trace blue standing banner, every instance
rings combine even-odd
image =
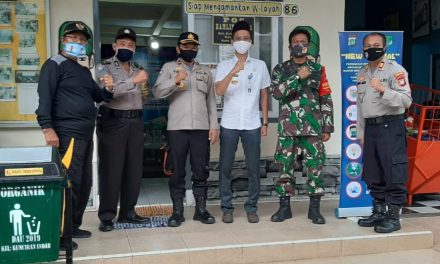
[[[362,180],[362,148],[356,137],[357,105],[356,107],[357,88],[356,84],[358,71],[368,62],[363,57],[363,37],[372,32],[351,32],[339,32],[340,53],[342,86],[342,129],[341,170],[341,181],[339,207],[335,211],[337,217],[367,216],[371,214],[372,200],[366,185]],[[387,40],[387,58],[402,64],[403,31],[382,31]]]

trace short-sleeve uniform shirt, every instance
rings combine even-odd
[[[259,105],[260,94],[260,90],[270,86],[271,81],[268,69],[264,61],[248,57],[245,63],[244,69],[233,77],[224,95],[224,106],[221,121],[221,126],[229,129],[248,130],[259,128],[261,125]],[[215,78],[215,82],[218,82],[224,79],[234,67],[239,59],[235,55],[234,58],[222,62],[217,66]]]

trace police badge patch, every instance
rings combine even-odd
[[[394,78],[395,78],[399,86],[405,86],[406,84],[405,76],[404,72],[398,72],[394,74]]]

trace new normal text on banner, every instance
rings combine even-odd
[[[361,68],[367,64],[367,60],[363,58],[363,38],[370,33],[365,31],[359,32],[339,32],[341,70],[342,96],[342,138],[341,161],[341,181],[339,206],[335,211],[336,217],[367,216],[371,214],[372,200],[366,185],[362,180],[362,148],[357,138],[356,132],[357,110],[356,102],[357,96],[357,74]],[[387,46],[386,55],[388,59],[393,60],[402,65],[403,32],[399,31],[381,31],[386,37]]]

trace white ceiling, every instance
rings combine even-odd
[[[137,46],[146,46],[152,36],[159,41],[162,46],[175,46],[177,38],[182,31],[182,10],[183,0],[130,0],[126,1],[120,0],[99,0],[99,11],[101,38],[101,43],[105,44],[109,44],[113,42],[116,31],[121,27],[131,27],[137,34]]]

